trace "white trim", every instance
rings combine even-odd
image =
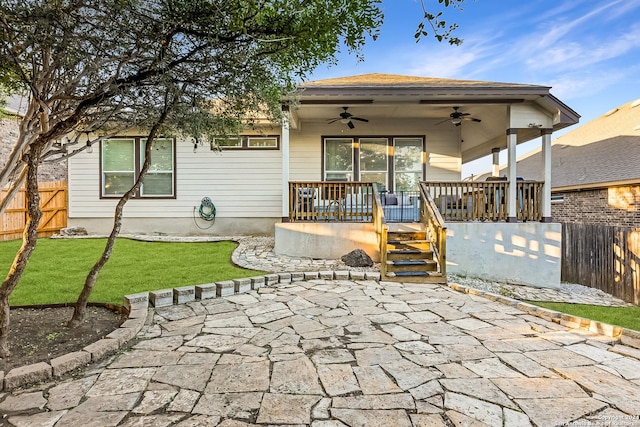
[[[552,218],[551,209],[551,157],[552,153],[551,140],[551,134],[547,133],[542,135],[542,144],[543,168],[543,178],[542,201],[542,218]]]
[[[290,166],[290,143],[289,120],[289,112],[283,112],[282,128],[281,133],[282,172],[281,199],[281,215],[283,219],[289,216],[289,188]]]
[[[517,184],[516,156],[517,134],[511,133],[507,135],[508,155],[508,168],[507,172],[509,187],[507,204],[508,210],[508,218],[517,218]]]

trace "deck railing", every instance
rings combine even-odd
[[[435,204],[445,221],[472,221],[476,220],[501,221],[506,221],[508,217],[507,201],[510,183],[506,181],[484,181],[482,182],[427,182],[423,183],[426,192],[430,194]],[[543,183],[535,181],[516,181],[516,213],[518,221],[540,221],[542,217],[542,191]]]
[[[421,201],[421,223],[424,225],[434,253],[434,257],[437,261],[440,274],[446,278],[446,240],[447,228],[444,220],[429,191],[429,187],[425,183],[421,183],[420,187]]]
[[[373,190],[373,222],[378,244],[380,256],[380,268],[382,277],[385,277],[387,272],[387,246],[388,232],[389,228],[385,220],[385,214],[381,200],[381,196],[376,187],[374,185]]]
[[[338,182],[329,181],[325,182],[289,182],[289,221],[326,221],[349,222],[373,222],[374,194],[373,183],[355,182]]]

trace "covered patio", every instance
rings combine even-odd
[[[433,254],[434,268],[427,259],[405,259],[398,261],[413,271],[419,263],[426,268],[420,272],[424,277],[445,276],[448,266],[457,269],[464,264],[456,248],[474,248],[475,253],[499,254],[495,269],[499,278],[508,277],[513,267],[524,272],[523,280],[541,266],[554,268],[541,280],[552,283],[559,282],[559,268],[547,248],[559,246],[561,241],[547,238],[557,231],[551,223],[550,175],[551,136],[553,132],[576,123],[580,116],[551,94],[548,87],[532,85],[371,74],[303,83],[298,103],[285,106],[288,119],[282,126],[281,147],[283,151],[282,176],[282,224],[276,224],[276,252],[306,251],[309,257],[320,257],[329,239],[344,241],[331,254],[365,245],[372,258],[381,260],[382,270],[393,265],[387,257],[401,250],[423,258],[429,256],[406,242],[427,241]],[[516,145],[535,139],[540,139],[543,161],[542,182],[519,178],[516,168]],[[462,181],[461,165],[492,154],[494,161],[492,177],[483,183]],[[390,235],[389,226],[392,222],[417,223],[421,234]],[[525,252],[499,249],[495,239],[523,242]],[[507,173],[499,178],[497,159],[502,149],[507,151]],[[304,237],[297,240],[295,231],[300,229]],[[376,235],[375,241],[364,236]]]

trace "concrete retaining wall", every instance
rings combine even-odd
[[[447,272],[486,279],[533,286],[556,288],[560,285],[561,261],[561,242],[562,238],[561,223],[461,223],[449,222],[447,226]]]
[[[275,225],[275,254],[322,259],[337,259],[355,249],[363,249],[375,262],[379,262],[380,256],[375,232],[372,224],[368,223],[280,223]]]

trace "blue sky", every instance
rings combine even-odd
[[[357,62],[355,58],[348,55],[340,55],[338,65],[329,68],[321,66],[312,76],[312,80],[375,72],[421,76],[533,84],[552,87],[551,92],[579,113],[583,124],[624,103],[640,98],[640,0],[536,0],[518,1],[496,0],[466,0],[462,10],[445,9],[445,20],[460,24],[456,35],[465,40],[461,46],[455,47],[424,38],[417,44],[413,36],[423,11],[418,0],[383,0],[382,5],[385,21],[377,42],[369,41],[364,50],[365,62]],[[463,166],[463,177],[490,169],[490,158]],[[518,146],[518,156],[539,146],[539,141]],[[427,6],[437,4],[437,0],[425,0]]]

